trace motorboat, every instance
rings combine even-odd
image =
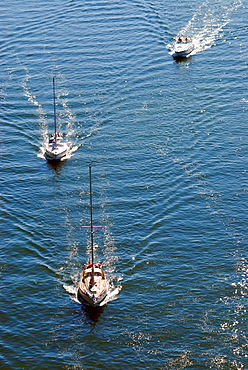
[[[92,203],[92,191],[91,170],[92,166],[90,163],[89,167],[90,183],[90,215],[91,253],[91,258],[88,264],[84,264],[83,270],[81,274],[77,292],[77,298],[81,303],[85,303],[93,307],[98,307],[104,300],[107,294],[108,290],[109,283],[105,276],[105,274],[100,263],[95,263],[94,258],[94,253],[93,230],[93,221],[92,212],[93,208]]]
[[[45,147],[45,156],[47,160],[58,160],[56,161],[63,159],[66,155],[69,149],[69,148],[68,144],[63,141],[63,136],[58,131],[57,133],[56,117],[56,113],[55,92],[55,79],[53,76],[53,91],[54,111],[54,134],[51,135],[48,142]]]
[[[185,58],[189,56],[189,55],[194,49],[194,45],[191,39],[187,37],[178,37],[173,47],[173,52],[172,57],[175,59]]]

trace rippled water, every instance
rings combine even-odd
[[[247,256],[247,103],[247,3],[240,1],[149,1],[54,1],[40,0],[36,2],[11,0],[0,5],[1,30],[1,172],[2,176],[1,199],[1,325],[2,329],[0,363],[0,369],[141,369],[248,369],[247,314],[248,265]],[[112,288],[108,304],[96,310],[83,307],[75,301],[74,294],[82,266],[89,256],[89,191],[88,164],[93,161],[93,188],[96,255],[102,262]],[[66,161],[55,167],[44,161],[44,144],[53,128],[52,76],[56,76],[58,126],[72,150]],[[170,48],[176,36],[182,32],[190,34],[196,46],[194,55],[181,62],[172,61]]]

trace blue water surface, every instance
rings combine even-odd
[[[4,370],[21,369],[85,369],[164,369],[169,370],[192,369],[244,370],[248,368],[247,295],[248,283],[247,228],[247,193],[248,189],[247,164],[247,112],[248,106],[247,83],[247,4],[240,0],[202,0],[172,2],[165,0],[83,1],[11,0],[0,4],[1,40],[0,96],[1,100],[1,265],[1,339],[0,368]],[[104,306],[94,310],[79,305],[68,292],[76,289],[82,265],[89,258],[89,181],[88,166],[91,161],[92,167],[96,258],[102,262],[113,289],[120,288],[121,292]],[[53,129],[53,107],[52,76],[56,78],[57,125],[72,149],[68,159],[55,167],[44,160],[44,145]],[[196,46],[191,56],[181,61],[174,61],[171,56],[174,41],[178,34],[188,34]]]

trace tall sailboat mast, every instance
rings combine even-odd
[[[93,212],[92,195],[92,180],[91,171],[92,165],[90,162],[89,167],[90,185],[90,224],[91,232],[90,230],[91,236],[91,255],[92,271],[93,269],[94,260],[94,256],[93,235]]]
[[[92,169],[92,165],[90,162],[89,167],[90,189],[90,223],[91,251],[91,255],[88,259],[88,263],[84,265],[79,282],[77,293],[77,297],[80,302],[89,304],[93,307],[97,307],[104,304],[104,301],[108,293],[109,281],[105,278],[105,274],[102,268],[100,263],[94,263],[94,254],[93,231],[93,205],[92,200],[93,196],[92,187],[92,175],[91,173]]]
[[[54,130],[52,135],[49,135],[49,138],[45,148],[45,156],[47,160],[51,160],[58,161],[65,159],[68,153],[69,155],[69,151],[70,147],[67,143],[63,141],[63,136],[58,132],[57,131],[57,124],[56,107],[56,103],[55,82],[55,78],[53,75],[52,79],[53,83],[53,105],[54,113],[53,111],[54,125]]]
[[[57,132],[56,117],[56,110],[55,95],[55,77],[53,77],[53,93],[54,109],[54,126],[55,134],[54,132],[55,146],[56,144],[57,136]]]

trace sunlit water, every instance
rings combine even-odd
[[[247,191],[247,103],[247,4],[242,1],[132,1],[101,2],[57,1],[41,0],[37,2],[12,0],[0,4],[1,31],[1,144],[0,148],[2,184],[1,193],[1,340],[0,369],[15,369],[163,369],[170,370],[189,369],[244,370],[248,368],[247,281]],[[82,266],[90,257],[89,226],[89,185],[88,166],[91,161],[93,165],[94,238],[96,258],[102,264],[110,285],[109,293],[103,306],[93,310],[76,302],[76,293]],[[56,76],[56,104],[58,128],[72,150],[61,164],[48,163],[44,157],[44,146],[53,130],[53,103],[52,76]],[[196,46],[190,58],[177,63],[170,55],[170,47],[180,33],[190,34]]]
[[[242,4],[241,0],[235,1],[219,2],[209,1],[207,0],[200,5],[186,25],[182,27],[176,36],[176,40],[180,36],[185,36],[190,38],[194,45],[194,49],[189,56],[191,56],[210,48],[215,45],[218,40],[222,38],[225,34],[224,29],[227,24],[232,21],[232,16],[233,12],[239,8]],[[173,54],[174,50],[173,44],[168,44],[167,47],[170,51],[170,54]]]

